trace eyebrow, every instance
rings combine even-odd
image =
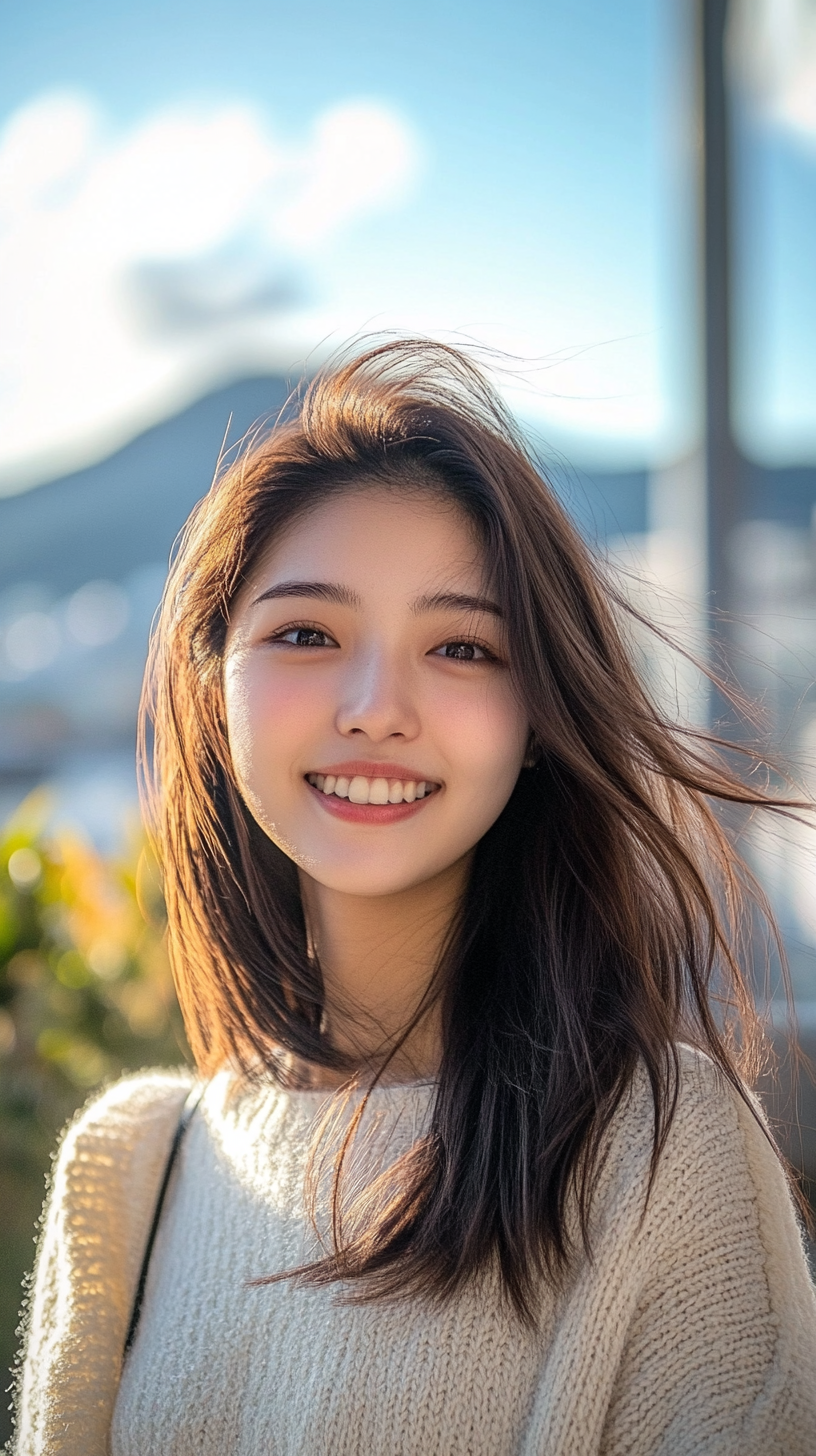
[[[437,610],[451,609],[484,613],[501,618],[503,614],[501,607],[493,601],[482,596],[450,592],[440,592],[422,596],[413,603],[412,610],[415,614]]]
[[[314,581],[300,581],[294,580],[281,583],[266,590],[253,600],[253,606],[265,601],[291,597],[303,597],[331,602],[338,605],[353,607],[358,607],[362,605],[359,595],[347,587],[337,583]]]
[[[301,597],[331,602],[338,605],[359,608],[362,604],[360,596],[350,588],[341,584],[329,582],[292,580],[283,582],[269,588],[254,599],[253,606],[265,601],[293,597]],[[484,613],[501,618],[503,613],[499,605],[488,598],[470,594],[440,591],[436,593],[423,595],[416,599],[412,605],[411,611],[417,615],[438,610],[453,610]]]

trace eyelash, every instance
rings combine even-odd
[[[500,661],[496,653],[485,643],[474,638],[451,638],[432,651],[441,654],[441,649],[448,647],[470,646],[477,649],[483,654],[483,658],[461,659],[447,658],[448,661],[486,661],[494,664]],[[316,624],[305,621],[293,622],[279,629],[267,639],[271,643],[283,643],[287,635],[299,632],[313,632],[333,641],[330,633]],[[317,650],[329,644],[284,643],[302,651]]]
[[[434,650],[437,654],[441,648],[467,646],[478,649],[483,655],[482,659],[464,659],[446,658],[450,661],[479,661],[483,660],[490,663],[496,663],[501,659],[484,643],[472,638],[456,638],[440,644],[440,648]]]
[[[285,626],[279,629],[266,640],[272,643],[282,642],[287,635],[298,632],[313,632],[333,640],[328,632],[316,624],[305,621],[299,621]],[[299,645],[301,650],[310,650],[306,644],[286,643],[285,645],[297,647]]]

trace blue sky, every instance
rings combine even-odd
[[[87,133],[84,168],[147,144],[144,129],[174,108],[186,125],[245,135],[262,160],[280,154],[287,177],[301,166],[301,198],[317,187],[319,209],[333,205],[314,180],[321,124],[335,149],[370,123],[381,138],[382,186],[360,197],[347,216],[296,235],[266,223],[249,246],[246,208],[232,234],[225,223],[217,243],[167,251],[154,229],[154,253],[165,259],[160,283],[191,287],[235,288],[238,271],[255,269],[268,295],[273,274],[292,295],[287,309],[255,328],[189,340],[146,339],[143,317],[139,359],[111,334],[88,328],[88,358],[122,347],[121,378],[107,399],[101,374],[75,360],[76,389],[98,403],[99,420],[69,401],[75,436],[54,412],[54,440],[41,456],[21,425],[10,489],[54,473],[61,448],[72,463],[97,454],[218,376],[256,362],[285,368],[359,330],[393,325],[482,340],[528,361],[504,380],[514,404],[575,458],[634,465],[669,459],[692,445],[696,430],[694,248],[691,133],[680,0],[472,0],[468,5],[414,0],[409,8],[382,2],[216,5],[178,0],[112,6],[93,0],[30,0],[4,15],[0,51],[0,121],[44,98],[68,98],[75,111],[41,111],[37,126]],[[801,290],[813,289],[808,249],[798,238],[802,197],[816,198],[814,160],[800,148],[801,177],[785,191],[778,162],[765,163],[758,192],[780,196],[763,247],[750,258],[745,293],[760,298],[775,341],[771,364],[742,370],[753,448],[778,450],[795,435],[800,453],[816,431],[807,378],[816,382],[816,349],[802,325]],[[41,349],[58,309],[54,302],[20,325]],[[12,358],[0,376],[0,406],[25,421],[20,390],[15,404]],[[61,202],[53,189],[31,222],[45,237]],[[781,257],[801,302],[774,302]],[[66,273],[61,293],[76,302],[83,286]],[[82,338],[81,315],[65,322],[64,338]],[[768,399],[784,423],[782,432],[761,415]],[[110,292],[88,303],[88,316],[113,305]],[[40,375],[35,357],[24,388],[33,397]],[[119,259],[131,285],[139,256]],[[230,123],[224,109],[239,104],[246,113]],[[786,386],[794,356],[798,394]],[[41,387],[58,393],[57,373]],[[127,370],[140,377],[128,395]],[[776,140],[787,158],[793,144]]]

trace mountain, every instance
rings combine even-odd
[[[104,461],[15,497],[0,499],[0,593],[19,582],[44,583],[52,593],[61,596],[94,579],[119,580],[146,563],[166,562],[173,542],[194,503],[209,488],[224,437],[235,443],[260,417],[275,416],[287,397],[288,385],[279,377],[260,377],[237,383],[203,398],[173,418],[150,429]]]

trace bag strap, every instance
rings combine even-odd
[[[194,1085],[184,1102],[174,1134],[157,1197],[150,1229],[144,1251],[129,1324],[123,1348],[123,1361],[127,1356],[134,1341],[140,1320],[150,1261],[155,1240],[170,1179],[185,1133],[202,1097],[207,1084],[203,1082]]]

